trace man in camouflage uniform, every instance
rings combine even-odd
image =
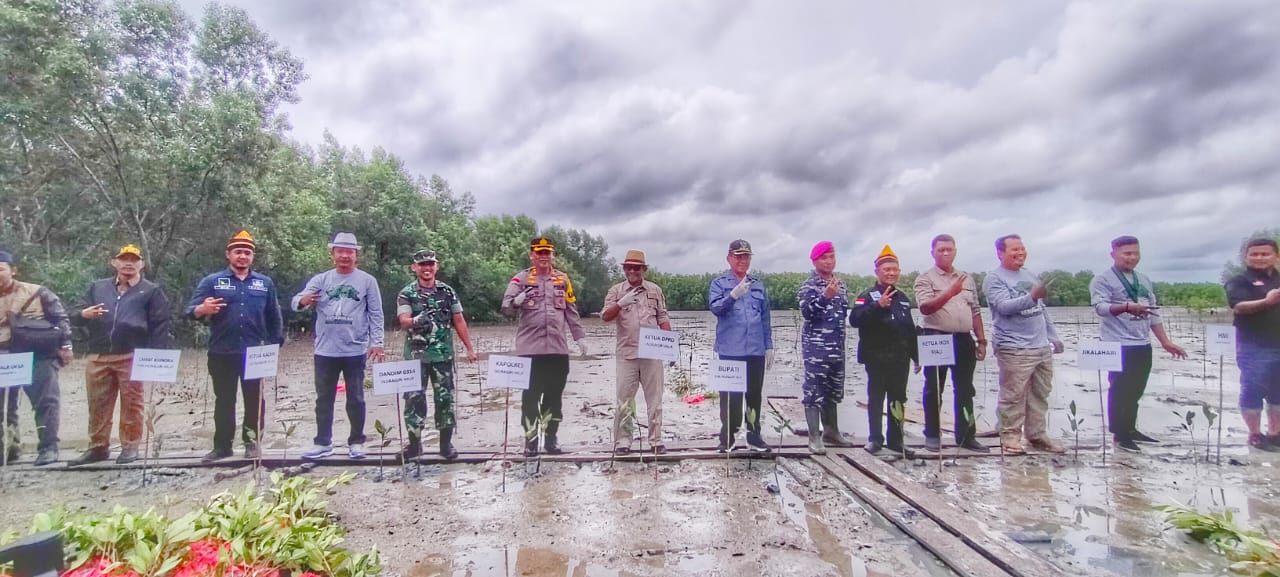
[[[403,288],[397,296],[397,313],[400,326],[407,331],[404,353],[405,359],[420,359],[423,390],[405,394],[405,423],[409,436],[409,444],[402,455],[407,459],[421,455],[421,432],[424,427],[427,413],[426,386],[430,382],[435,408],[435,424],[440,436],[439,454],[449,460],[455,459],[459,454],[452,444],[455,421],[453,391],[453,344],[452,331],[456,330],[467,352],[468,361],[474,363],[477,357],[469,337],[468,326],[462,314],[463,308],[454,289],[436,278],[441,266],[434,250],[424,249],[414,254],[412,269],[417,277],[416,281]]]
[[[846,285],[834,273],[836,262],[833,244],[827,240],[816,244],[810,252],[815,271],[799,288],[798,298],[804,323],[801,337],[804,370],[803,403],[808,428],[809,448],[812,454],[825,454],[824,442],[836,447],[853,446],[839,433],[837,409],[844,396],[846,330],[844,323],[849,305]]]

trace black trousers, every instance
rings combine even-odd
[[[317,395],[315,412],[317,425],[317,433],[313,443],[317,445],[327,446],[332,444],[333,415],[337,391],[337,384],[340,373],[346,384],[345,395],[345,409],[350,427],[347,445],[364,443],[366,439],[364,432],[366,413],[366,404],[364,398],[364,376],[366,364],[366,354],[336,358],[314,355],[315,386]]]
[[[5,408],[7,421],[13,435],[18,439],[19,405],[19,387],[25,393],[34,410],[34,417],[39,451],[58,449],[60,418],[60,387],[58,379],[59,367],[57,359],[35,357],[32,384],[4,389],[7,399]],[[7,449],[7,436],[0,433],[0,449]]]
[[[261,395],[261,379],[243,380],[245,357],[244,352],[227,354],[210,352],[208,356],[208,367],[215,398],[214,421],[215,426],[214,445],[215,450],[230,451],[232,446],[238,388],[245,399],[245,412],[241,427],[242,441],[247,445],[258,441],[265,416],[265,401]]]
[[[722,393],[719,398],[720,418],[721,422],[720,441],[726,441],[736,435],[745,419],[748,435],[755,435],[758,439],[761,431],[763,388],[765,369],[765,356],[725,356],[719,358],[726,360],[745,361],[747,366],[747,393]],[[743,406],[744,396],[748,413],[744,415]],[[755,418],[753,422],[750,418],[753,414]]]
[[[522,425],[526,433],[533,429],[543,413],[550,415],[550,421],[544,424],[544,434],[548,436],[557,436],[559,425],[563,418],[562,407],[562,399],[569,371],[569,358],[567,354],[550,354],[548,355],[528,355],[532,360],[529,388],[521,393],[521,401]]]
[[[1139,402],[1145,391],[1153,362],[1153,350],[1150,345],[1140,346],[1122,346],[1122,372],[1108,372],[1110,387],[1108,393],[1108,425],[1117,439],[1125,440],[1136,430],[1136,422]]]
[[[901,446],[903,437],[902,423],[892,417],[892,407],[894,403],[901,403],[905,415],[906,388],[910,371],[910,358],[898,360],[866,363],[865,367],[868,379],[868,421],[871,441],[896,448]],[[886,429],[883,422],[887,399],[890,416]]]
[[[924,434],[928,438],[940,438],[940,418],[941,398],[948,372],[952,375],[954,401],[955,443],[960,444],[976,436],[976,427],[972,420],[975,391],[973,377],[976,366],[976,353],[975,342],[970,333],[952,333],[953,345],[956,364],[952,367],[944,366],[923,368],[925,375],[925,384],[923,392],[923,406],[925,418]],[[944,334],[934,331],[926,331],[925,334]]]

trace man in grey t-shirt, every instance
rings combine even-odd
[[[354,234],[339,231],[329,246],[335,268],[312,277],[303,290],[292,298],[292,310],[299,311],[315,306],[316,313],[314,372],[315,376],[317,432],[312,450],[303,454],[303,459],[318,459],[332,455],[332,423],[339,373],[346,382],[346,410],[350,427],[348,446],[350,458],[357,459],[365,458],[364,441],[365,404],[363,387],[366,362],[380,362],[384,355],[384,316],[379,286],[375,278],[357,268],[360,247]]]
[[[1007,455],[1026,454],[1021,442],[1024,436],[1032,447],[1040,450],[1061,453],[1064,449],[1049,440],[1047,429],[1048,399],[1052,389],[1053,365],[1052,354],[1061,353],[1064,348],[1046,312],[1043,299],[1048,296],[1048,285],[1024,269],[1027,252],[1018,234],[999,237],[995,244],[1001,265],[987,274],[983,287],[993,319],[993,346],[999,366],[999,422],[1002,451]]]
[[[1153,333],[1164,349],[1176,358],[1186,358],[1185,351],[1171,341],[1164,330],[1152,284],[1149,278],[1135,270],[1140,258],[1139,242],[1134,236],[1121,236],[1111,242],[1113,267],[1094,276],[1090,283],[1091,304],[1100,318],[1100,336],[1102,341],[1121,343],[1122,371],[1109,373],[1107,419],[1117,447],[1130,452],[1140,452],[1137,442],[1158,443],[1154,439],[1138,431],[1136,427],[1138,404],[1145,390],[1153,362],[1150,338]]]

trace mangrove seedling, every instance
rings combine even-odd
[[[1209,404],[1206,403],[1202,405],[1202,413],[1207,421],[1206,432],[1206,462],[1210,462],[1211,448],[1210,436],[1214,425],[1219,415]]]
[[[291,437],[294,435],[298,421],[294,420],[280,419],[276,421],[281,427],[283,435],[285,439],[285,445],[282,459],[287,462],[287,454]]]
[[[524,423],[526,442],[536,440],[545,448],[545,431],[547,427],[554,419],[549,411],[545,411],[537,418],[533,420],[526,419]],[[545,452],[545,450],[538,451],[535,467],[534,475],[539,475],[541,470],[542,456]]]
[[[380,481],[384,478],[384,459],[385,449],[392,442],[391,435],[396,429],[394,426],[389,428],[379,419],[375,419],[374,428],[380,437],[379,464],[379,471],[377,480]]]
[[[1197,458],[1197,452],[1195,446],[1195,440],[1194,421],[1196,414],[1194,410],[1189,410],[1183,415],[1174,410],[1174,414],[1180,417],[1183,421],[1180,425],[1181,428],[1187,432],[1191,441],[1191,454],[1194,460]]]
[[[1079,435],[1080,427],[1084,419],[1077,416],[1077,406],[1074,400],[1069,405],[1069,418],[1068,422],[1074,437],[1074,460],[1078,462],[1079,452]]]
[[[895,401],[890,403],[890,416],[897,425],[899,431],[904,430],[905,414],[905,404],[900,401]],[[905,439],[899,441],[902,454],[902,458],[907,460]]]
[[[635,418],[635,413],[636,409],[634,400],[620,403],[614,409],[620,417],[620,430],[625,433],[628,444],[633,435],[632,431]],[[610,462],[609,469],[612,471],[615,467],[615,459],[617,452],[617,446],[610,453]]]
[[[790,430],[794,434],[796,433],[792,427],[791,421],[781,414],[773,404],[769,402],[769,410],[774,420],[773,430],[779,434],[778,448],[780,451],[783,445],[784,432]],[[775,485],[780,488],[781,486],[778,470],[778,460],[775,456],[774,465]]]

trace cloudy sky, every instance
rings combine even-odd
[[[959,238],[961,268],[984,271],[995,266],[993,238],[1012,231],[1025,237],[1031,269],[1098,269],[1109,265],[1108,239],[1127,232],[1143,239],[1144,269],[1158,280],[1215,280],[1246,234],[1280,224],[1280,65],[1280,4],[1269,0],[1213,2],[1004,2],[657,0],[638,2],[563,1],[232,0],[305,62],[310,79],[301,89],[302,102],[288,109],[296,138],[316,143],[328,129],[344,144],[385,148],[404,158],[414,172],[444,175],[456,190],[473,192],[481,214],[527,213],[542,223],[584,228],[605,237],[619,261],[627,248],[645,249],[653,266],[676,273],[723,269],[726,243],[741,236],[756,246],[755,266],[768,271],[807,270],[809,246],[820,239],[835,242],[841,271],[866,274],[882,244],[892,244],[908,270],[927,268],[929,238],[944,231]],[[205,2],[182,0],[196,14]]]

